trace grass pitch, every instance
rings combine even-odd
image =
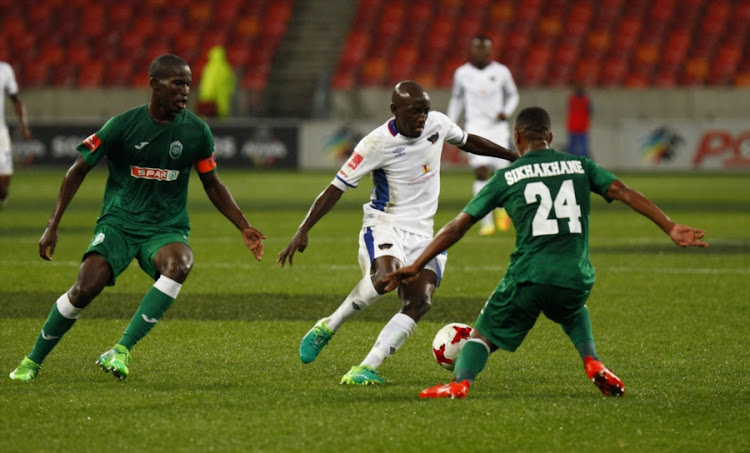
[[[307,252],[295,255],[295,266],[282,269],[274,262],[332,173],[220,172],[251,222],[268,236],[264,261],[256,263],[231,225],[211,206],[194,175],[190,199],[195,267],[174,305],[155,329],[134,348],[130,378],[120,382],[98,370],[93,361],[117,340],[151,283],[135,263],[94,301],[49,357],[36,380],[26,383],[12,382],[6,376],[29,351],[52,304],[74,282],[81,254],[90,240],[100,206],[106,171],[92,171],[63,219],[58,247],[52,263],[38,258],[37,244],[52,208],[65,169],[21,170],[14,176],[9,203],[0,215],[0,451],[367,451],[610,451],[749,451],[750,359],[747,352],[750,284],[750,180],[747,175],[621,175],[621,179],[656,201],[674,220],[706,229],[710,249],[678,249],[657,227],[625,206],[594,199],[590,250],[598,279],[589,302],[600,357],[628,386],[625,398],[604,398],[586,378],[578,354],[558,327],[542,317],[517,353],[495,352],[465,401],[418,399],[420,389],[451,379],[431,358],[430,343],[437,329],[450,321],[473,323],[482,304],[502,276],[515,240],[510,233],[482,239],[473,231],[449,251],[447,272],[432,307],[408,343],[379,369],[389,384],[378,387],[356,388],[338,385],[341,375],[364,358],[382,326],[400,306],[396,297],[390,294],[343,327],[314,364],[303,365],[296,356],[299,340],[316,320],[332,311],[360,278],[356,252],[362,205],[368,197],[368,186],[350,191],[312,231]],[[436,228],[453,218],[471,196],[469,173],[445,173]]]

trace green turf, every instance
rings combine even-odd
[[[620,399],[605,399],[586,378],[576,352],[558,326],[541,318],[517,353],[496,352],[464,401],[418,399],[421,388],[451,379],[432,359],[429,347],[433,335],[445,322],[472,322],[504,271],[515,240],[508,234],[481,239],[474,230],[450,251],[447,271],[432,308],[406,346],[379,368],[388,385],[356,389],[337,384],[343,374],[366,355],[384,322],[399,308],[397,297],[390,295],[343,327],[314,364],[304,366],[297,357],[298,341],[317,319],[332,311],[360,277],[356,251],[362,204],[368,196],[368,186],[345,194],[337,207],[312,230],[308,251],[297,255],[295,267],[280,269],[274,259],[293,234],[313,199],[333,177],[332,173],[220,172],[252,223],[267,235],[265,260],[255,263],[235,230],[210,204],[194,176],[190,200],[195,266],[177,301],[150,335],[133,349],[130,378],[121,382],[99,371],[93,361],[117,340],[151,282],[134,264],[94,302],[46,361],[36,381],[16,383],[6,377],[29,350],[54,300],[74,282],[81,253],[90,241],[107,174],[97,169],[87,179],[63,220],[53,262],[40,260],[37,247],[65,169],[21,170],[14,176],[9,203],[0,214],[0,451],[98,452],[103,451],[595,451],[750,451],[750,360],[747,349],[750,314],[750,178],[746,175],[622,175],[622,179],[659,203],[675,220],[707,229],[708,250],[680,250],[650,222],[622,206],[595,199],[590,248],[598,279],[589,303],[600,356],[627,384],[627,395]],[[466,173],[445,173],[437,227],[451,219],[470,197],[470,176]]]

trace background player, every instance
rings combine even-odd
[[[7,125],[5,121],[5,94],[9,97],[14,104],[15,109],[19,124],[21,135],[24,140],[28,140],[32,137],[27,121],[26,109],[19,95],[19,90],[13,69],[7,62],[0,62],[0,208],[6,204],[9,191],[10,183],[13,172],[13,157],[10,137]]]
[[[510,130],[508,120],[518,106],[519,94],[511,73],[507,67],[491,59],[492,45],[490,38],[481,35],[474,38],[471,45],[469,61],[455,70],[451,96],[446,114],[452,121],[457,122],[462,113],[464,114],[464,129],[469,133],[477,134],[510,149]],[[508,166],[510,161],[484,156],[468,155],[468,161],[474,172],[473,195],[477,194],[496,170]],[[481,220],[479,235],[489,235],[495,233],[495,225],[504,232],[510,228],[510,220],[504,210],[500,209],[495,212],[495,223],[491,213]]]
[[[438,206],[441,156],[444,142],[455,144],[464,151],[515,160],[518,155],[476,135],[466,133],[441,113],[432,111],[429,95],[416,82],[404,81],[397,84],[392,94],[391,112],[394,116],[359,142],[349,160],[343,165],[333,181],[316,199],[288,246],[280,253],[277,261],[283,266],[288,257],[291,266],[295,251],[303,252],[308,245],[308,232],[336,203],[349,187],[357,187],[362,178],[371,174],[374,186],[370,201],[363,206],[364,218],[360,238],[359,260],[363,273],[363,278],[335,311],[329,316],[318,321],[304,337],[300,346],[300,359],[305,363],[311,363],[346,320],[379,299],[385,292],[381,279],[418,255],[433,235],[433,218]],[[444,271],[446,255],[442,254],[424,265],[426,269],[418,278],[398,288],[403,307],[383,328],[370,352],[359,366],[353,366],[342,378],[341,383],[366,385],[384,383],[376,368],[402,346],[414,330],[418,321],[430,308],[431,299]]]
[[[190,66],[176,55],[161,55],[151,63],[148,74],[152,91],[150,103],[127,111],[111,119],[98,131],[76,148],[80,154],[67,172],[46,229],[39,242],[39,254],[43,259],[51,260],[58,240],[58,226],[64,213],[90,169],[106,156],[109,170],[102,211],[96,226],[93,240],[85,252],[76,283],[54,303],[31,352],[10,375],[11,379],[29,381],[36,376],[45,358],[73,325],[83,309],[108,285],[114,285],[117,277],[137,258],[141,268],[156,281],[144,298],[118,343],[95,361],[105,370],[124,380],[129,375],[130,349],[151,330],[176,298],[193,265],[193,254],[187,240],[190,230],[186,204],[191,167],[195,167],[209,200],[240,230],[244,242],[258,261],[262,256],[264,235],[251,226],[218,176],[213,155],[214,145],[212,133],[205,123],[186,109],[192,78]]]
[[[457,360],[452,383],[426,389],[419,395],[424,398],[446,397],[463,398],[476,377],[483,369],[490,353],[500,348],[510,352],[518,348],[542,311],[550,319],[560,324],[575,346],[583,360],[587,375],[605,395],[622,396],[625,389],[623,382],[605,367],[598,359],[586,302],[594,282],[594,269],[590,262],[588,249],[590,192],[598,193],[608,201],[619,200],[653,221],[678,245],[707,247],[707,243],[700,241],[706,231],[675,223],[651,201],[639,192],[628,187],[612,174],[587,158],[571,156],[548,148],[553,139],[550,118],[546,111],[537,107],[521,110],[516,120],[514,141],[522,156],[510,167],[497,172],[482,191],[471,201],[457,217],[446,225],[413,263],[388,275],[386,290],[392,290],[399,284],[404,285],[419,277],[425,265],[458,241],[477,220],[498,206],[505,206],[516,227],[516,247],[505,275],[481,311],[471,338],[462,349]]]

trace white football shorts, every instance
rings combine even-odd
[[[392,256],[400,260],[405,265],[412,263],[422,252],[431,241],[431,237],[410,232],[388,225],[377,225],[363,228],[359,238],[359,263],[364,276],[370,275],[372,261],[382,256]],[[448,254],[444,251],[424,267],[436,273],[438,287],[443,276]]]

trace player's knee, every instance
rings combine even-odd
[[[68,296],[71,304],[77,308],[84,308],[96,297],[100,294],[104,287],[104,285],[96,281],[85,280],[83,281],[77,281],[71,288],[68,293]]]
[[[160,270],[160,274],[167,276],[171,279],[181,283],[184,282],[192,269],[193,265],[193,260],[191,255],[183,255],[167,260]]]
[[[414,297],[404,300],[402,311],[403,313],[408,315],[417,320],[429,311],[431,307],[431,299],[426,296],[421,296],[419,297]]]

